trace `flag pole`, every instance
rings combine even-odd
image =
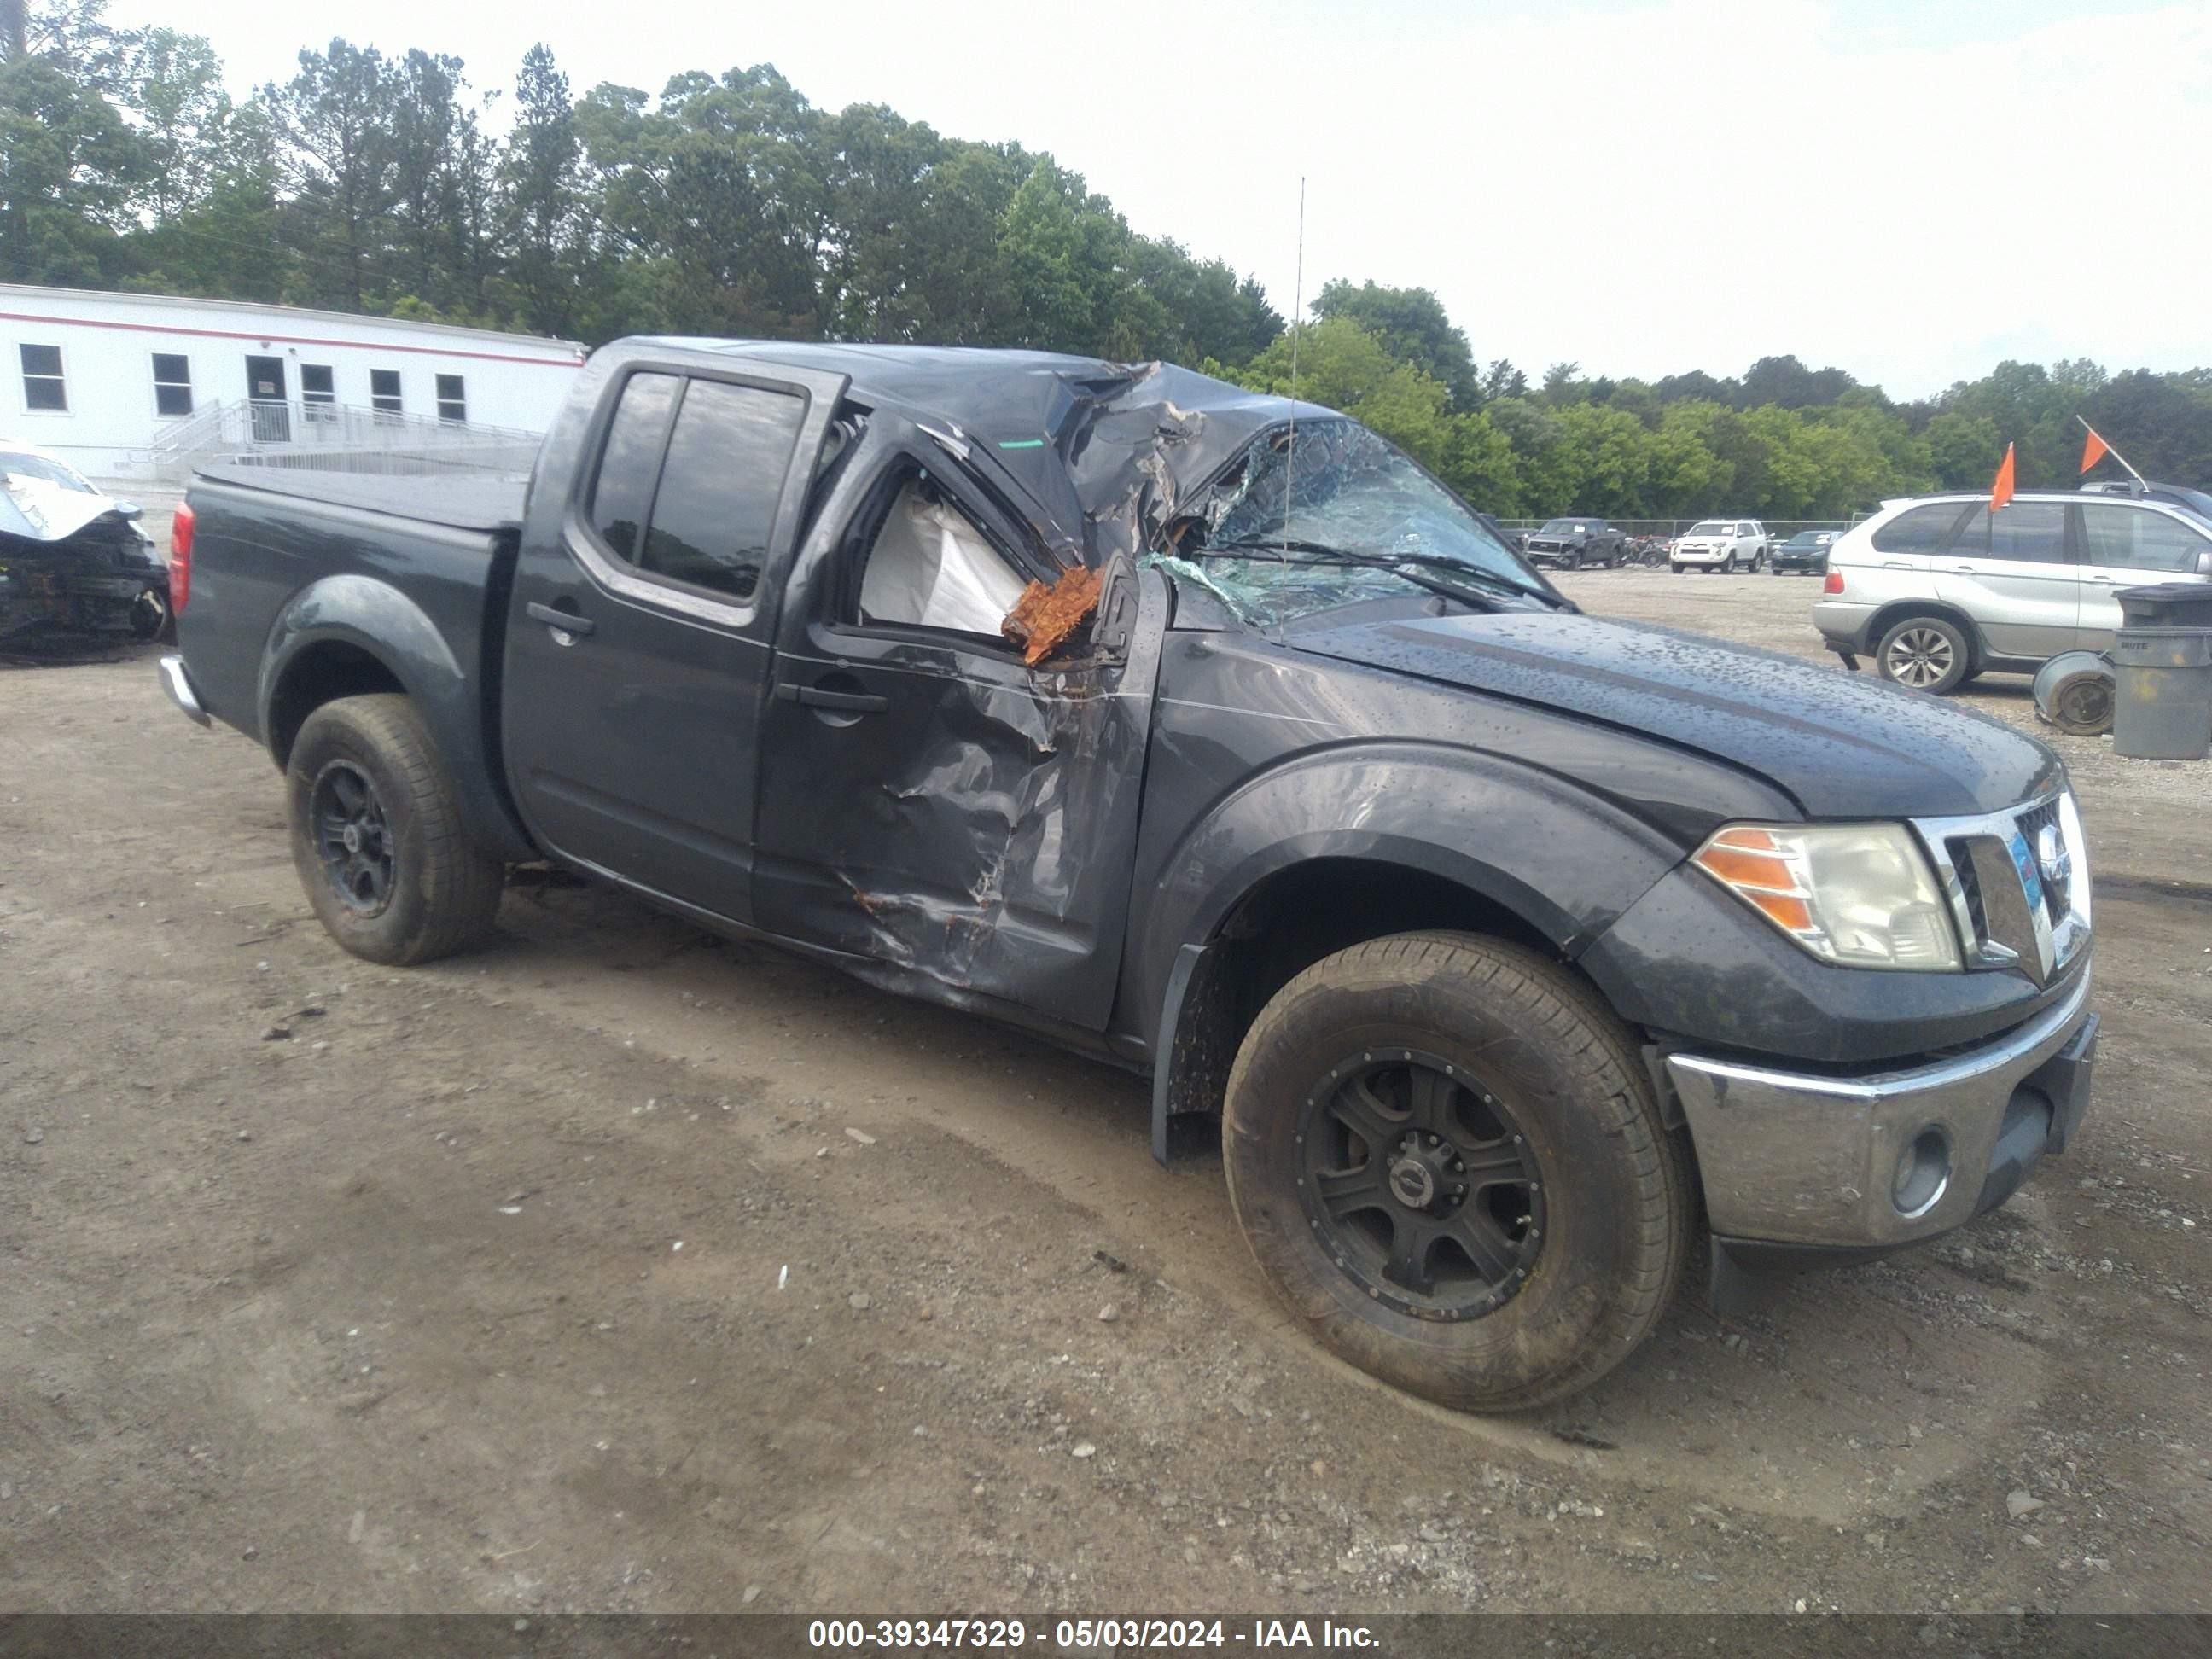
[[[2077,412],[2075,418],[2088,434],[2096,439],[2114,459],[2147,490],[2149,487],[2146,479],[2127,461],[2126,458],[2106,441]]]

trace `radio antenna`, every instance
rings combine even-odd
[[[1287,562],[1287,545],[1295,480],[1295,451],[1299,350],[1302,330],[1303,306],[1303,258],[1306,176],[1301,175],[1299,182],[1297,241],[1294,270],[1294,304],[1291,328],[1292,343],[1290,381],[1290,419],[1285,450],[1285,471],[1281,556]]]

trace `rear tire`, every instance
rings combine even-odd
[[[1945,695],[1960,687],[1974,672],[1971,643],[1957,625],[1946,619],[1929,614],[1907,617],[1890,626],[1875,652],[1877,673],[1885,679],[1936,695]]]
[[[1224,1117],[1224,1159],[1231,1203],[1255,1256],[1278,1295],[1324,1345],[1354,1365],[1419,1395],[1464,1411],[1513,1411],[1539,1407],[1583,1390],[1626,1358],[1656,1326],[1679,1280],[1692,1223],[1692,1188],[1682,1143],[1662,1127],[1649,1078],[1628,1031],[1590,990],[1565,970],[1520,946],[1469,934],[1423,932],[1367,941],[1310,966],[1270,1001],[1246,1035],[1229,1081]]]
[[[317,916],[342,948],[368,961],[395,965],[428,962],[476,945],[490,931],[503,887],[505,866],[478,849],[466,835],[450,773],[416,706],[404,695],[380,694],[338,699],[317,709],[304,724],[290,750],[285,774],[295,866]]]

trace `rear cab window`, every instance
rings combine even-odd
[[[793,453],[806,412],[804,400],[787,392],[648,370],[631,374],[623,388],[594,477],[587,517],[604,550],[644,577],[747,603],[757,592]]]

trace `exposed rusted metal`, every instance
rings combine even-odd
[[[1051,586],[1032,580],[1000,625],[1003,636],[1023,649],[1024,663],[1033,667],[1068,640],[1097,610],[1103,584],[1103,574],[1094,567],[1078,567],[1068,569]]]

